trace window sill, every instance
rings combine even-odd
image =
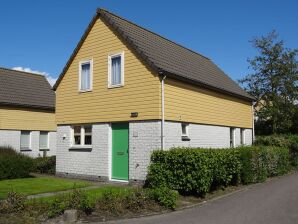
[[[190,141],[190,138],[187,136],[182,136],[181,139],[183,141]]]
[[[25,152],[32,151],[32,149],[26,148],[21,148],[20,150],[21,152]]]
[[[109,89],[117,88],[124,87],[124,84],[120,84],[118,85],[109,85],[108,88]]]
[[[50,151],[50,149],[48,148],[41,148],[43,149],[39,149],[39,151]]]
[[[92,89],[88,90],[79,90],[79,93],[83,93],[92,92]]]
[[[69,151],[84,152],[91,152],[92,150],[92,146],[74,146],[70,148],[69,147]]]

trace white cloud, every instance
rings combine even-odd
[[[52,77],[49,73],[45,72],[43,72],[36,70],[32,70],[31,68],[19,67],[14,67],[11,69],[15,70],[27,72],[32,73],[40,74],[45,76],[52,87],[54,85],[57,79],[57,78]]]

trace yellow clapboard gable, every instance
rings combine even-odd
[[[52,131],[56,131],[55,113],[53,112],[47,112],[45,111],[26,108],[3,107],[0,107],[0,129],[5,130],[27,130]]]

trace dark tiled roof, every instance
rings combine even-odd
[[[176,78],[193,84],[202,86],[250,100],[254,99],[246,92],[234,81],[221,70],[209,59],[193,51],[171,41],[163,37],[124,19],[103,9],[99,9],[97,12],[97,16],[94,17],[70,59],[56,83],[54,89],[59,85],[59,83],[78,50],[88,34],[98,16],[104,19],[124,40],[128,42],[141,57],[156,71],[160,74],[164,74],[173,78]]]
[[[55,110],[55,94],[50,85],[44,76],[42,75],[13,70],[4,68],[0,68],[0,105],[16,106],[23,107],[27,107],[39,109],[51,110]]]

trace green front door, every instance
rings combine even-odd
[[[112,179],[123,180],[128,180],[128,158],[129,142],[128,144],[129,136],[128,123],[114,123],[116,124],[112,124]]]

